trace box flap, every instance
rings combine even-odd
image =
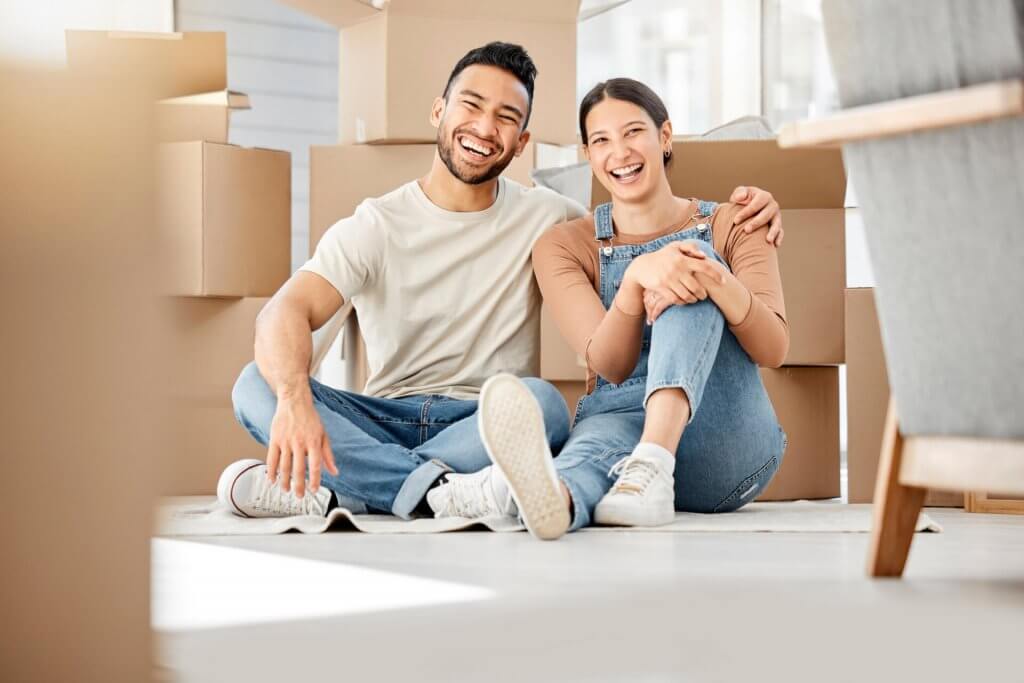
[[[227,77],[226,38],[224,32],[145,33],[67,30],[65,34],[68,68],[74,72],[150,93],[157,99],[223,90],[227,90]]]
[[[840,208],[844,206],[846,179],[841,150],[832,148],[780,149],[775,140],[744,140],[708,141],[676,140],[673,145],[673,162],[668,171],[670,184],[676,194],[724,202],[738,185],[753,185],[770,191],[783,209]],[[593,183],[592,201],[594,206],[611,200],[608,191],[595,179]]]
[[[578,16],[578,21],[583,22],[595,16],[599,15],[616,8],[629,2],[631,0],[582,0]]]
[[[233,110],[246,110],[251,108],[249,97],[244,93],[227,90],[221,90],[212,92],[162,99],[159,104],[176,105],[209,106],[226,107]]]
[[[283,4],[297,9],[339,28],[359,23],[379,14],[381,9],[387,4],[385,0],[278,0]]]

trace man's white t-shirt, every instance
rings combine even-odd
[[[583,206],[546,188],[528,188],[500,177],[496,200],[488,209],[477,212],[451,212],[434,205],[414,180],[381,197],[363,201],[352,216],[339,221],[326,232],[311,259],[301,269],[324,277],[356,308],[367,349],[369,376],[365,394],[393,398],[419,394],[437,394],[460,398],[476,398],[484,381],[500,371],[526,377],[539,374],[539,324],[540,296],[531,268],[531,250],[536,239],[551,226],[585,215]]]

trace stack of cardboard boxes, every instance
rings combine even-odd
[[[289,152],[238,147],[227,143],[231,111],[248,107],[248,97],[227,90],[226,42],[224,33],[145,34],[71,30],[67,34],[68,66],[72,71],[93,76],[113,86],[140,88],[154,99],[154,131],[160,143],[157,152],[157,201],[154,233],[161,259],[157,271],[167,324],[168,356],[152,359],[166,370],[164,381],[170,398],[169,435],[178,454],[173,462],[161,463],[160,492],[172,494],[211,493],[225,464],[242,457],[261,457],[264,451],[234,419],[230,392],[241,368],[253,358],[254,319],[266,301],[288,278],[290,270],[291,165]]]
[[[669,180],[675,194],[725,202],[737,185],[754,185],[771,191],[784,210],[785,243],[779,254],[791,344],[783,368],[762,370],[762,377],[789,442],[781,468],[759,500],[819,499],[840,496],[839,399],[839,365],[844,362],[845,219],[844,200],[846,185],[841,155],[838,150],[780,150],[774,141],[713,141],[679,140],[674,143],[674,162],[669,171]],[[542,376],[557,383],[572,408],[584,391],[585,365],[565,344],[551,320],[545,315],[542,321]],[[607,192],[595,179],[592,190],[593,206],[609,201]]]

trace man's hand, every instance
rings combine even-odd
[[[319,489],[321,475],[321,467],[325,467],[333,476],[338,474],[328,438],[307,390],[298,395],[279,397],[271,428],[267,459],[267,476],[272,481],[278,479],[283,492],[294,487],[294,493],[301,498],[305,494],[307,461],[309,474],[309,489],[313,494]]]
[[[742,225],[742,229],[749,234],[755,230],[768,226],[769,229],[765,239],[777,247],[781,246],[784,234],[779,204],[775,200],[771,193],[756,187],[739,186],[734,191],[728,201],[744,206],[737,213],[734,219],[734,225]]]

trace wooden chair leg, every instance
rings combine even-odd
[[[927,489],[902,485],[899,481],[900,466],[902,460],[903,440],[899,430],[894,399],[890,398],[880,457],[880,462],[874,498],[874,514],[867,568],[868,575],[872,577],[901,577],[909,552],[917,520],[923,504]]]

